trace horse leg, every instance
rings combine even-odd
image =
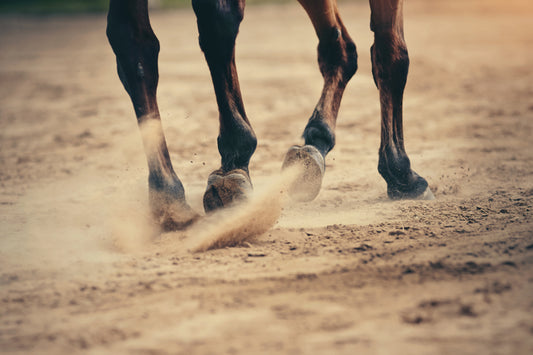
[[[357,70],[357,56],[356,47],[343,24],[339,14],[335,0],[298,0],[309,15],[319,40],[318,49],[318,62],[321,73],[324,79],[324,84],[321,96],[305,128],[303,135],[305,146],[294,146],[289,149],[283,164],[284,169],[294,165],[300,166],[302,169],[297,180],[293,183],[289,191],[294,199],[302,201],[309,201],[314,199],[319,192],[325,168],[325,157],[335,144],[335,129],[337,116],[344,90],[348,82]]]
[[[159,42],[151,28],[148,15],[147,0],[111,0],[108,15],[107,35],[112,48],[116,56],[119,77],[132,101],[141,133],[149,169],[149,199],[152,212],[164,230],[181,229],[193,222],[198,216],[187,204],[183,186],[173,169],[162,128],[156,97],[156,90],[158,82],[158,64]]]
[[[255,134],[246,115],[240,90],[235,61],[235,42],[244,13],[245,0],[193,0],[192,4],[197,17],[200,47],[204,53],[210,71],[218,105],[220,130],[217,141],[221,159],[221,168],[210,174],[206,191],[204,195],[204,209],[208,211],[227,206],[237,201],[245,199],[252,187],[248,169],[249,161],[256,148],[257,142]]]
[[[404,38],[403,25],[403,0],[370,0],[371,12],[371,29],[374,33],[374,43],[371,49],[373,74],[375,83],[379,90],[381,107],[381,143],[379,151],[378,171],[386,181],[388,186],[387,191],[390,199],[430,199],[434,198],[425,179],[416,174],[410,167],[410,161],[405,150],[403,133],[402,110],[403,93],[407,78],[409,63],[409,58]]]

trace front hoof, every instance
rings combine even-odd
[[[149,197],[152,214],[155,221],[160,227],[165,232],[180,230],[187,228],[199,219],[200,215],[195,212],[186,202],[169,198],[168,194],[162,192],[150,191]]]
[[[296,178],[291,183],[288,189],[288,192],[292,199],[299,202],[306,202],[311,201],[316,198],[320,190],[325,170],[325,163],[324,158],[320,152],[314,146],[308,145],[303,146],[294,146],[290,148],[286,155],[281,169],[284,170],[294,167],[298,169]]]
[[[387,192],[390,199],[395,200],[405,200],[409,199],[414,200],[434,200],[435,198],[433,194],[428,185],[427,181],[413,172],[415,178],[413,183],[407,186],[388,186]]]
[[[167,232],[181,230],[185,229],[197,221],[201,216],[198,214],[187,205],[185,206],[176,206],[172,205],[163,214],[159,216],[159,223],[163,231]]]
[[[204,208],[206,212],[210,212],[220,208],[224,208],[232,205],[237,202],[246,200],[247,196],[251,193],[252,189],[251,180],[248,173],[241,169],[235,169],[225,173],[221,170],[214,171],[209,177],[205,194],[203,200]]]

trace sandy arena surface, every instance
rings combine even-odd
[[[392,202],[386,199],[386,185],[377,172],[380,121],[378,95],[372,80],[369,51],[372,40],[367,2],[339,4],[346,24],[359,49],[359,71],[348,86],[339,116],[336,147],[329,156],[322,191],[314,202],[284,206],[280,217],[269,231],[241,246],[196,253],[187,251],[196,238],[225,230],[235,223],[229,216],[182,233],[155,234],[147,218],[147,168],[131,104],[115,73],[114,57],[105,37],[105,15],[34,17],[0,16],[0,353],[44,354],[386,354],[533,354],[533,142],[533,7],[529,1],[459,0],[443,1],[409,0],[405,6],[406,36],[411,62],[405,101],[406,146],[415,170],[428,179],[437,200]],[[249,6],[237,42],[237,61],[246,108],[260,141],[250,167],[256,190],[263,193],[276,180],[286,149],[297,142],[323,86],[316,62],[317,39],[304,11],[295,3],[281,6]],[[208,70],[198,46],[196,23],[191,9],[152,13],[153,27],[161,42],[159,102],[173,163],[186,188],[190,204],[199,212],[207,176],[220,163],[215,141],[218,129],[217,110]],[[240,222],[251,223],[275,212],[277,197],[260,200]]]

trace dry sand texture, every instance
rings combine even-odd
[[[105,15],[65,17],[0,17],[0,352],[26,354],[120,353],[137,354],[453,354],[531,354],[533,350],[533,231],[531,211],[533,200],[533,151],[531,144],[533,121],[533,7],[529,1],[459,0],[442,1],[410,0],[405,5],[406,36],[412,62],[405,100],[406,143],[415,170],[428,179],[437,199],[431,202],[388,202],[385,184],[376,171],[380,129],[378,95],[371,78],[369,12],[367,2],[341,2],[342,15],[359,48],[359,70],[347,89],[339,116],[336,148],[328,157],[323,189],[314,202],[284,207],[274,227],[243,246],[193,253],[187,251],[189,241],[212,236],[206,227],[158,236],[147,218],[147,169],[132,107],[115,73],[114,59],[105,37]],[[302,9],[294,5],[249,7],[237,42],[237,60],[246,107],[260,141],[251,163],[251,175],[258,192],[271,188],[287,148],[297,142],[323,83],[316,64],[316,37]],[[161,41],[159,101],[172,159],[194,208],[201,211],[201,199],[208,173],[218,167],[216,105],[207,67],[197,44],[197,32],[192,10],[153,13],[152,24]]]

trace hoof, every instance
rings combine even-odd
[[[415,182],[410,186],[401,188],[392,186],[394,187],[389,186],[387,190],[388,195],[390,199],[395,200],[405,200],[409,199],[414,200],[434,200],[435,198],[433,194],[428,185],[427,181],[413,172],[415,176]]]
[[[200,216],[184,201],[177,200],[169,198],[169,195],[163,192],[154,191],[150,191],[149,197],[152,214],[155,221],[163,231],[167,232],[171,231],[182,230],[188,227],[198,220]]]
[[[221,170],[217,170],[210,174],[203,200],[204,208],[206,212],[210,212],[220,208],[228,207],[240,201],[244,201],[251,192],[252,188],[251,180],[248,173],[246,171],[239,169],[235,169],[225,173]]]
[[[311,201],[316,198],[320,190],[325,170],[325,162],[321,153],[313,146],[308,145],[303,146],[294,146],[290,148],[285,157],[282,167],[282,171],[292,167],[299,168],[296,179],[290,183],[288,192],[292,199],[299,202],[306,202]]]

